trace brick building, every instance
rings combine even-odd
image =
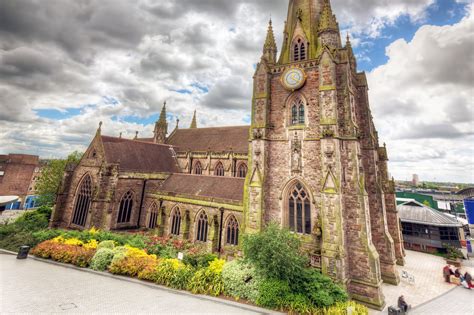
[[[19,154],[10,154],[8,155],[0,155],[0,196],[17,196],[19,197],[18,201],[13,204],[7,205],[6,208],[19,209],[26,208],[32,203],[29,201],[35,194],[35,184],[41,169],[41,164],[38,156]]]
[[[311,258],[312,264],[345,286],[353,298],[380,309],[385,304],[381,286],[382,281],[397,284],[399,279],[395,265],[404,263],[403,244],[395,200],[394,181],[388,177],[386,147],[380,146],[368,102],[368,88],[365,73],[359,73],[349,39],[342,46],[338,25],[328,0],[290,0],[284,34],[284,40],[279,60],[271,22],[260,61],[255,71],[251,126],[214,128],[198,128],[194,118],[190,129],[177,128],[167,137],[166,104],[156,124],[153,138],[132,140],[102,136],[100,128],[80,163],[66,172],[51,226],[67,228],[88,228],[94,226],[107,229],[138,228],[157,228],[161,233],[208,244],[210,250],[231,254],[237,251],[241,234],[260,231],[267,222],[274,221],[300,235]]]

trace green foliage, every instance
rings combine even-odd
[[[256,234],[244,235],[243,248],[245,259],[253,265],[257,270],[259,274],[266,278],[278,279],[290,281],[302,273],[308,261],[307,257],[301,254],[300,248],[301,242],[298,236],[285,229],[281,229],[278,225],[271,223],[263,232]]]
[[[125,244],[135,248],[144,249],[146,246],[145,241],[143,236],[141,235],[136,234],[136,235],[131,236],[126,242]]]
[[[289,314],[312,314],[315,310],[315,309],[310,300],[305,295],[301,294],[290,294],[285,297],[285,299],[283,303],[285,307],[289,310],[290,310]]]
[[[208,266],[210,262],[211,262],[218,258],[217,255],[211,253],[203,252],[199,252],[197,253],[188,253],[184,255],[183,262],[186,264],[191,266],[195,268],[203,268]]]
[[[225,264],[222,273],[222,278],[224,286],[224,293],[236,299],[245,299],[254,302],[256,302],[258,295],[258,290],[262,280],[257,274],[254,267],[240,260],[235,260]]]
[[[281,309],[286,306],[286,302],[288,298],[291,293],[290,287],[287,281],[284,280],[270,279],[262,281],[259,287],[259,293],[256,302],[257,305],[264,307],[276,309]]]
[[[461,251],[457,248],[447,243],[443,244],[443,246],[446,249],[447,253],[446,255],[447,259],[455,260],[458,259],[463,259],[464,256],[463,255]]]
[[[101,271],[105,271],[111,263],[113,258],[115,254],[115,250],[108,248],[105,247],[98,249],[91,261],[90,268],[94,270]]]
[[[12,223],[0,225],[0,248],[9,249],[7,250],[17,251],[20,246],[25,245],[32,247],[41,242],[41,240],[37,240],[32,234],[36,232],[47,228],[49,223],[49,219],[51,215],[51,208],[47,207],[41,207],[36,210],[26,212],[15,221]]]
[[[53,206],[59,187],[61,183],[66,166],[70,163],[78,163],[82,157],[82,153],[76,151],[71,154],[65,159],[61,159],[53,160],[49,161],[47,165],[42,169],[41,174],[38,179],[36,186],[36,190],[39,196],[38,203],[42,205]]]
[[[328,277],[322,274],[318,271],[314,269],[306,269],[297,280],[290,282],[294,292],[302,293],[309,298],[312,304],[316,307],[328,307],[338,302],[344,302],[348,300],[347,293],[341,287],[336,284]]]
[[[369,313],[368,308],[365,306],[357,303],[353,301],[337,303],[336,304],[330,307],[313,310],[313,315],[344,315],[348,314],[348,308],[352,309],[352,315],[368,315]]]
[[[115,242],[111,240],[108,240],[100,242],[97,248],[98,250],[103,249],[114,249],[115,247]]]
[[[222,293],[224,288],[222,278],[222,271],[225,261],[220,259],[216,259],[210,263],[208,267],[200,269],[195,273],[189,282],[187,289],[196,294],[207,294],[217,296]]]
[[[39,243],[49,240],[61,235],[65,232],[64,231],[53,229],[45,229],[32,233],[32,234],[35,240]]]

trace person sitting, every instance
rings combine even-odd
[[[401,310],[405,313],[407,313],[409,308],[409,306],[405,300],[403,295],[401,295],[398,300],[398,306],[400,309]]]
[[[450,281],[450,276],[452,275],[452,271],[450,269],[449,265],[446,265],[443,269],[443,275],[445,279],[445,282],[449,283]]]
[[[469,289],[474,288],[474,286],[472,282],[472,277],[469,272],[465,272],[464,277],[464,281],[466,282]]]

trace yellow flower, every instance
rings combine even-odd
[[[225,262],[225,260],[221,259],[215,259],[215,260],[209,263],[209,270],[214,273],[218,274],[222,273],[222,270],[224,266]]]
[[[99,243],[98,244],[97,240],[93,239],[91,240],[87,243],[83,245],[84,248],[89,249],[96,249]]]
[[[70,238],[72,239],[68,239],[64,241],[64,244],[69,245],[82,246],[84,243],[78,239],[76,238]]]
[[[54,238],[50,241],[52,241],[57,243],[61,243],[61,244],[65,242],[65,240],[62,236],[58,236]]]

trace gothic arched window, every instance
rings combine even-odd
[[[299,61],[300,55],[300,47],[298,43],[295,43],[294,47],[293,56],[294,61]]]
[[[133,193],[129,190],[122,198],[120,202],[119,211],[117,222],[118,223],[129,223],[131,218],[131,215],[133,207]]]
[[[293,49],[293,61],[302,61],[306,60],[307,54],[307,49],[306,42],[300,38],[299,38],[294,42]]]
[[[148,228],[153,229],[156,227],[158,219],[158,207],[156,203],[154,202],[151,206],[149,212],[150,212],[150,216],[149,221]]]
[[[290,230],[298,233],[307,234],[311,234],[311,207],[310,203],[309,196],[302,185],[299,182],[290,192],[289,196],[288,207],[288,216],[289,228]]]
[[[202,164],[198,161],[197,161],[194,168],[194,174],[198,175],[202,175]]]
[[[173,213],[171,217],[171,234],[178,236],[180,235],[181,219],[181,215],[180,210],[181,209],[177,208],[173,211]]]
[[[206,242],[207,240],[208,226],[208,219],[206,214],[203,210],[198,217],[197,224],[197,229],[196,240],[202,242]]]
[[[72,225],[73,224],[84,227],[85,226],[87,217],[91,202],[92,192],[92,181],[90,176],[86,175],[81,182],[80,186],[77,192],[76,200],[74,208],[74,213],[72,221]]]
[[[220,161],[216,166],[215,168],[214,175],[217,176],[225,176],[225,172],[223,164]]]
[[[305,124],[305,107],[304,102],[300,99],[296,99],[293,103],[291,110],[291,124],[294,125],[301,124]]]
[[[234,216],[232,215],[230,219],[228,220],[226,228],[226,244],[233,245],[238,245],[239,231],[239,226],[238,222]]]
[[[306,60],[306,47],[304,42],[300,42],[300,40],[298,41],[300,44],[300,56],[299,60]]]
[[[245,178],[247,174],[248,170],[247,164],[243,163],[241,164],[240,165],[238,169],[238,177],[243,178]]]

